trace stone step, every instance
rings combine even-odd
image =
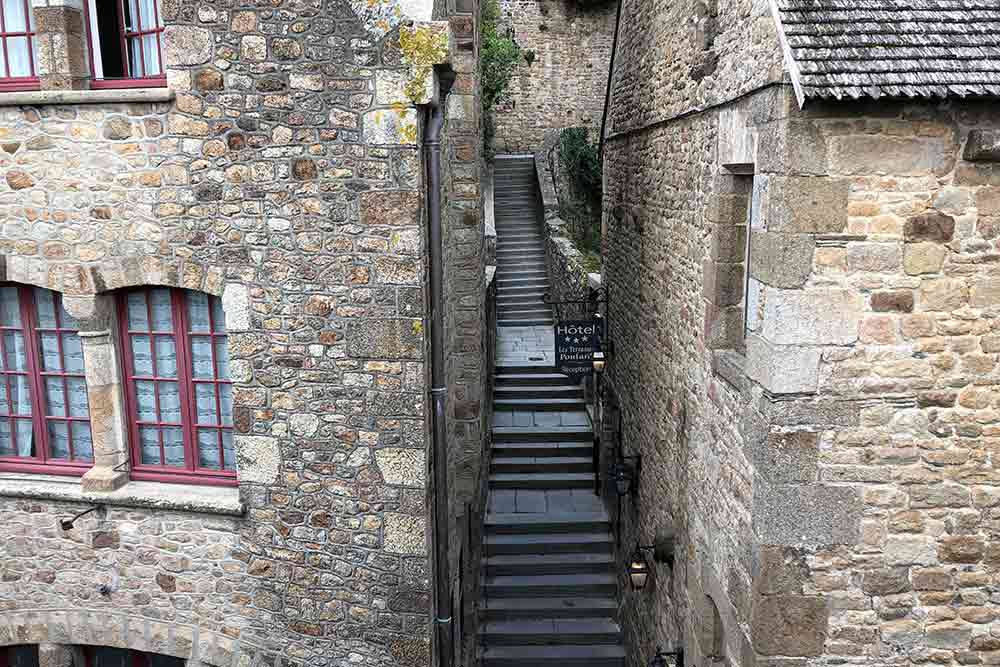
[[[558,457],[585,458],[593,456],[593,441],[588,442],[566,443],[494,443],[492,450],[494,457],[508,459],[521,457],[534,458],[553,458]]]
[[[522,287],[547,288],[549,284],[546,276],[531,276],[533,277],[511,278],[501,278],[497,280],[498,289],[502,287]]]
[[[552,320],[552,312],[550,307],[541,305],[530,308],[500,308],[498,311],[498,319],[506,320],[513,319],[539,319]]]
[[[607,512],[555,512],[533,513],[501,513],[491,512],[486,515],[484,525],[488,534],[540,534],[597,532],[610,530],[610,522]]]
[[[546,473],[542,474],[520,473],[501,473],[491,474],[489,480],[490,488],[499,489],[549,490],[554,489],[593,489],[596,477],[592,473]]]
[[[497,327],[523,327],[546,326],[554,326],[555,320],[550,318],[548,319],[497,319]]]
[[[625,667],[625,650],[622,646],[602,645],[563,645],[561,646],[495,646],[486,648],[482,655],[482,667],[554,667],[554,663],[561,667]]]
[[[529,305],[547,305],[543,300],[544,291],[535,293],[519,294],[520,295],[497,296],[497,306]]]
[[[541,299],[547,291],[540,289],[536,286],[519,287],[509,286],[502,288],[498,287],[498,300],[517,298],[530,298]]]
[[[554,598],[520,598],[501,598],[493,600],[482,600],[480,608],[482,616],[487,622],[495,620],[543,619],[570,618],[607,618],[613,620],[617,619],[618,605],[613,598],[604,598],[556,597]]]
[[[516,474],[549,475],[555,475],[571,473],[592,473],[594,469],[592,456],[578,457],[522,457],[495,457],[492,461],[490,467],[491,472],[497,475]]]
[[[553,366],[533,365],[499,365],[494,369],[495,375],[514,374],[557,374],[561,372]]]
[[[488,576],[511,575],[532,575],[583,573],[606,573],[615,571],[616,559],[612,553],[547,553],[545,554],[520,554],[491,556],[485,559],[485,571]]]
[[[543,427],[529,426],[525,427],[515,426],[494,426],[493,431],[494,442],[534,443],[545,442],[580,442],[593,440],[593,432],[590,427],[576,426]]]
[[[586,409],[587,403],[581,396],[577,398],[517,398],[513,399],[505,398],[494,400],[494,411],[506,410],[533,411],[537,412],[546,411],[582,411]]]
[[[537,645],[554,646],[571,644],[584,645],[617,645],[621,643],[621,629],[615,621],[604,618],[582,619],[542,619],[511,621],[495,621],[485,624],[480,631],[480,636],[485,646],[524,646]]]
[[[543,385],[523,386],[508,386],[500,385],[495,387],[494,397],[502,399],[511,398],[583,398],[584,394],[583,387],[575,384],[548,386]]]
[[[587,597],[613,596],[617,594],[617,577],[613,574],[564,574],[566,575],[510,576],[487,577],[484,583],[484,593],[487,598],[502,597],[513,597],[518,598],[555,596],[562,597],[582,596]]]
[[[548,534],[488,535],[484,537],[487,555],[505,555],[591,553],[612,553],[613,539],[608,531],[594,532]]]
[[[559,373],[540,373],[499,373],[495,375],[496,386],[535,386],[540,385],[544,386],[559,385],[577,385],[576,381],[572,378],[566,375]]]
[[[540,301],[538,303],[532,304],[498,304],[498,312],[502,315],[509,316],[540,315],[551,316],[552,312],[551,306]]]

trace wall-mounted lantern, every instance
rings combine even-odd
[[[633,590],[643,590],[646,586],[650,573],[650,566],[642,550],[638,545],[630,557],[626,569],[631,585]]]
[[[664,534],[658,535],[656,543],[648,546],[636,545],[626,565],[626,572],[628,576],[633,590],[641,590],[646,587],[651,571],[650,562],[645,552],[651,552],[653,562],[667,564],[673,568],[674,552],[674,538],[671,530]]]
[[[684,667],[684,652],[682,648],[672,652],[665,652],[659,647],[657,647],[657,653],[649,662],[649,667]],[[668,661],[668,658],[672,658],[672,661]]]
[[[606,367],[607,360],[603,351],[598,350],[593,353],[593,368],[596,373],[603,373]]]
[[[636,456],[622,457],[620,461],[611,464],[609,472],[610,478],[614,482],[618,496],[623,497],[630,494],[634,495],[638,493],[639,480],[641,475],[641,454]]]

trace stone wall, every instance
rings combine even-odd
[[[122,416],[112,290],[135,285],[167,285],[200,290],[222,297],[229,331],[239,487],[206,495],[197,487],[129,481],[121,428],[94,429],[98,464],[81,481],[3,474],[0,571],[0,643],[40,640],[121,645],[202,660],[207,664],[424,665],[430,663],[430,583],[425,354],[425,248],[418,106],[430,102],[434,66],[459,50],[447,22],[399,25],[408,15],[389,2],[253,8],[163,2],[168,90],[0,94],[0,206],[3,279],[60,290],[84,324],[91,412],[112,424]],[[465,62],[463,88],[449,100],[449,145],[457,149],[469,142],[456,98],[469,94],[469,62]],[[108,514],[84,517],[73,531],[61,532],[56,520],[83,508],[86,501],[105,504]],[[454,288],[481,305],[482,269],[467,289],[461,273],[450,276]],[[448,182],[450,201],[478,198],[461,176]],[[476,398],[455,393],[450,404],[469,406]]]
[[[494,147],[498,153],[534,153],[542,146],[544,130],[573,126],[599,127],[603,114],[616,11],[614,2],[587,8],[573,0],[499,0],[502,22],[512,30],[513,37],[523,51],[534,52],[533,63],[518,65],[508,89],[509,100],[493,109],[496,126]]]
[[[659,563],[645,592],[626,592],[622,612],[633,665],[645,664],[659,645],[683,644],[690,663],[769,664],[928,662],[971,664],[992,660],[996,611],[989,583],[996,566],[992,522],[996,481],[988,452],[996,435],[996,260],[997,121],[988,104],[974,102],[908,103],[861,101],[797,106],[791,88],[764,74],[777,72],[766,7],[721,2],[704,10],[715,20],[716,68],[704,76],[683,58],[651,58],[644,31],[623,29],[632,47],[618,72],[605,165],[606,283],[611,292],[609,322],[614,349],[609,365],[610,393],[623,408],[623,453],[643,455],[639,495],[622,500],[623,558],[638,543],[676,542],[674,564]],[[628,15],[656,33],[701,29],[702,21],[682,27],[681,8],[639,3]],[[676,118],[695,102],[715,108]],[[641,95],[645,82],[673,93]]]

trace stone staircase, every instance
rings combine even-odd
[[[533,157],[499,157],[495,160],[494,191],[495,222],[497,230],[497,292],[498,326],[528,326],[553,324],[551,308],[544,303],[543,296],[548,287],[544,243],[540,222],[541,206]]]
[[[618,587],[609,517],[600,498],[594,494],[595,476],[592,460],[593,435],[581,386],[552,367],[552,312],[540,298],[548,287],[542,242],[533,162],[532,158],[497,158],[496,209],[498,229],[498,298],[498,359],[495,380],[493,443],[485,537],[481,639],[483,667],[552,667],[555,660],[559,667],[622,667],[625,663],[617,612]]]

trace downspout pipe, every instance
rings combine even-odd
[[[607,81],[605,101],[602,117],[598,151],[598,163],[603,171],[603,157],[607,120],[610,106],[614,71],[619,38],[620,25],[623,6],[625,0],[618,0],[614,33]]]
[[[433,622],[438,658],[438,667],[453,667],[453,634],[451,580],[449,560],[449,528],[450,520],[446,413],[447,388],[445,374],[444,351],[443,245],[441,199],[441,134],[445,119],[445,100],[454,80],[454,74],[448,70],[439,70],[439,93],[430,105],[423,148],[426,173],[426,209],[428,229],[430,276],[429,307],[431,320],[430,329],[432,429],[434,496],[433,528],[434,532],[435,584],[435,605]]]

